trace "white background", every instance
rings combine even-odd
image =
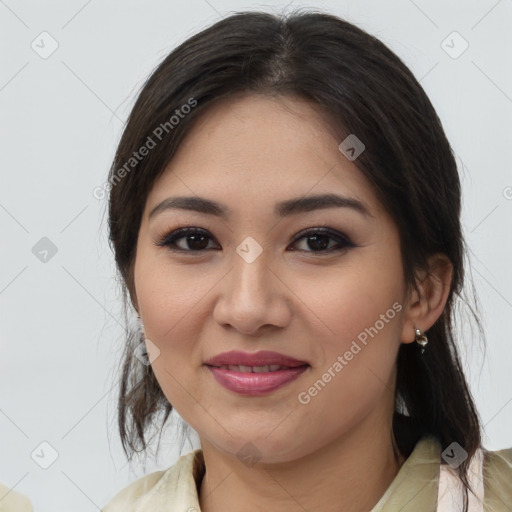
[[[259,3],[218,0],[154,1],[73,0],[65,2],[0,0],[0,198],[1,246],[0,263],[0,482],[28,495],[38,511],[97,511],[120,489],[145,472],[141,465],[127,466],[117,437],[115,370],[123,344],[119,290],[114,277],[113,257],[107,243],[105,200],[96,200],[91,191],[104,183],[125,120],[140,86],[153,68],[176,44],[233,11],[252,9],[279,11],[287,2]],[[371,1],[349,0],[334,2],[288,3],[289,9],[301,6],[325,8],[377,36],[406,62],[427,92],[442,121],[460,166],[464,197],[463,225],[471,253],[471,267],[484,318],[488,349],[485,357],[470,332],[463,337],[469,377],[485,429],[486,448],[497,449],[512,446],[512,407],[510,318],[512,314],[512,177],[509,160],[512,119],[512,2],[507,0],[438,1],[415,0]],[[169,467],[179,455],[179,443],[168,434],[160,459],[147,465],[146,472]],[[45,471],[29,455],[45,440],[58,452],[58,459]],[[466,51],[454,60],[440,44],[455,30],[470,44]],[[30,46],[46,30],[60,46],[47,60],[40,57]],[[42,237],[50,238],[58,252],[44,264],[31,250]]]

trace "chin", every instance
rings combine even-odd
[[[303,446],[290,444],[290,441],[294,441],[293,437],[288,436],[284,437],[264,437],[268,434],[262,434],[260,429],[258,433],[252,432],[239,433],[230,437],[221,440],[209,441],[218,450],[225,454],[236,458],[249,467],[255,464],[271,464],[291,462],[305,455]]]

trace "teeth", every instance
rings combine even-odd
[[[247,373],[257,373],[272,372],[277,371],[283,368],[281,365],[271,365],[257,366],[235,365],[221,365],[220,368],[223,369],[240,372]]]
[[[269,366],[267,365],[263,366],[255,366],[253,367],[253,371],[254,373],[258,373],[269,372]]]

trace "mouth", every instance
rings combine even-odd
[[[305,372],[311,366],[306,362],[276,352],[262,351],[253,354],[236,351],[222,353],[206,361],[205,365],[213,375],[216,381],[225,388],[238,394],[250,396],[260,396],[268,394],[292,382]]]
[[[212,365],[213,368],[219,368],[225,370],[229,370],[237,372],[248,373],[260,373],[275,372],[280,370],[284,370],[292,368],[292,367],[281,365],[272,364],[272,365],[255,366],[237,365],[224,365],[216,366]]]

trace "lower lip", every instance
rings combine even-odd
[[[219,383],[227,389],[243,395],[256,396],[264,395],[276,390],[291,382],[300,376],[310,365],[304,365],[302,366],[279,370],[272,372],[255,373],[241,372],[210,366],[207,366],[217,381]]]

